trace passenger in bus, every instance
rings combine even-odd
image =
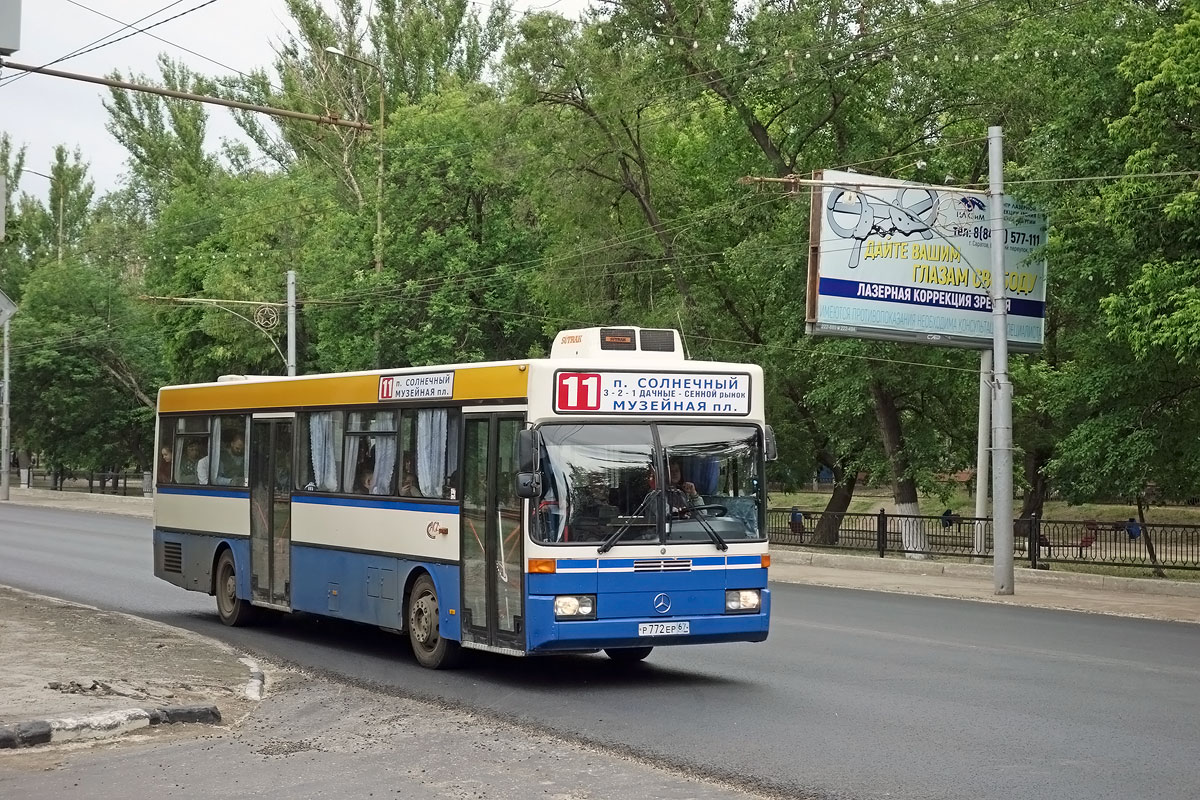
[[[418,497],[424,496],[418,485],[414,467],[414,460],[411,453],[405,453],[402,462],[402,468],[399,489],[399,494],[403,496]]]
[[[245,482],[245,446],[243,434],[236,432],[230,437],[227,447],[221,452],[218,473],[213,482],[222,485],[242,486]]]
[[[192,484],[207,483],[207,470],[208,459],[204,452],[203,443],[195,439],[191,439],[186,443],[180,464],[178,482],[182,484]]]
[[[158,480],[159,483],[170,483],[172,480],[172,454],[170,446],[165,446],[160,449]]]
[[[370,494],[374,484],[374,473],[373,466],[365,464],[359,468],[353,490],[357,494]]]

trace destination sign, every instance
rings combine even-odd
[[[554,410],[559,413],[575,414],[579,413],[645,415],[745,416],[750,413],[751,380],[748,373],[580,372],[559,371],[555,378]]]
[[[454,371],[445,372],[392,375],[381,376],[379,380],[379,400],[442,399],[453,398]]]

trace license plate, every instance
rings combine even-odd
[[[686,635],[690,633],[690,621],[674,621],[670,622],[638,623],[638,636],[653,636]]]

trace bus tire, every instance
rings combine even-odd
[[[457,666],[461,658],[461,647],[459,643],[444,638],[440,635],[439,620],[440,609],[435,585],[429,575],[424,574],[416,579],[409,594],[407,627],[410,641],[414,655],[421,666],[432,669],[449,669]]]
[[[257,610],[246,600],[238,598],[236,592],[237,581],[235,560],[231,550],[225,549],[218,558],[214,586],[218,615],[223,624],[233,627],[239,627],[252,624],[256,617]]]
[[[650,645],[645,647],[619,648],[606,648],[604,651],[611,660],[618,663],[633,663],[642,661],[647,658],[653,649]]]

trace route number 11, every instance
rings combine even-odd
[[[594,411],[600,409],[600,391],[601,375],[594,373],[560,373],[558,377],[557,396],[557,409],[561,411]]]

